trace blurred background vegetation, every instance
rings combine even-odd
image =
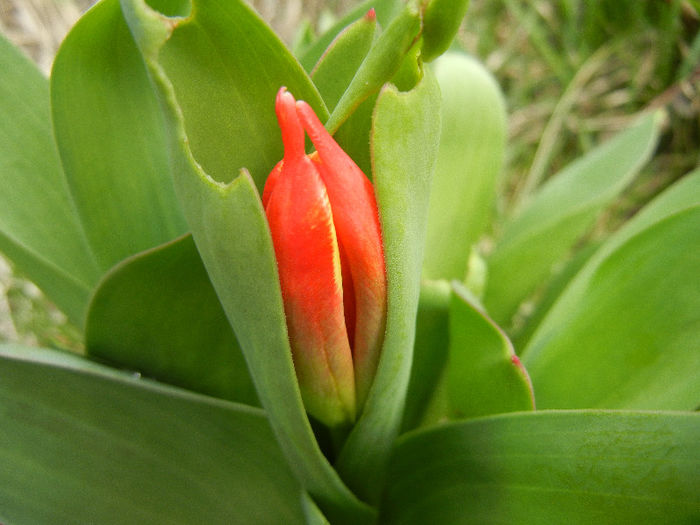
[[[593,236],[615,228],[651,197],[700,163],[700,0],[473,0],[455,45],[478,57],[496,77],[504,92],[509,110],[509,136],[501,211],[505,216],[516,197],[557,171],[602,140],[628,125],[640,112],[659,107],[667,108],[666,126],[656,156],[613,209],[603,216]],[[15,274],[9,263],[0,258],[0,340],[81,349],[78,333],[32,284]],[[92,1],[86,0],[0,0],[0,31],[22,48],[48,76],[55,52],[66,33]],[[250,2],[290,45],[303,26],[320,33],[340,14],[358,2],[346,0],[259,0]]]

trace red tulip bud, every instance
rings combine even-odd
[[[269,223],[276,255],[291,347],[300,389],[308,412],[327,425],[334,426],[352,422],[362,407],[374,377],[383,340],[386,317],[386,286],[385,267],[377,206],[372,185],[360,169],[327,132],[309,105],[298,101],[282,87],[276,97],[276,111],[282,134],[284,157],[273,169],[264,188],[263,201]],[[317,151],[310,155],[304,152],[305,130]]]

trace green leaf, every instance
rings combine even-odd
[[[47,295],[77,326],[81,326],[89,297],[90,290],[99,277],[99,270],[89,247],[66,183],[52,136],[48,83],[32,63],[0,35],[0,117],[0,238],[0,250],[13,261],[18,271],[23,273],[38,285]]]
[[[305,492],[303,492],[301,498],[302,507],[307,525],[331,525],[316,504],[310,496]]]
[[[135,370],[146,376],[204,394],[249,404],[258,404],[256,394],[240,349],[190,235],[125,260],[109,272],[101,282],[92,299],[87,319],[86,336],[86,349],[88,354],[121,367]]]
[[[537,328],[556,301],[572,280],[601,245],[603,241],[597,241],[588,244],[578,251],[567,261],[562,269],[555,273],[535,302],[533,311],[527,315],[518,329],[512,329],[511,340],[518,354],[522,353]]]
[[[411,372],[402,427],[404,431],[423,424],[431,403],[435,402],[434,398],[447,363],[449,338],[448,333],[450,286],[446,281],[422,281],[416,323],[416,331]]]
[[[385,32],[381,34],[372,47],[357,71],[350,84],[336,105],[326,125],[331,134],[335,133],[338,129],[363,101],[379,91],[381,87],[392,79],[399,69],[405,56],[411,48],[420,31],[420,14],[407,6],[392,22]]]
[[[274,110],[275,95],[284,85],[296,98],[308,101],[322,121],[327,117],[327,111],[313,84],[279,39],[243,1],[233,1],[200,8],[200,2],[194,1],[191,15],[184,19],[171,19],[167,29],[173,33],[159,46],[158,64],[171,83],[182,115],[193,155],[206,173],[216,181],[230,182],[242,167],[249,170],[260,192],[268,175],[283,154],[279,128]],[[125,0],[127,6],[133,1]]]
[[[379,209],[387,271],[388,303],[386,335],[376,376],[363,412],[341,452],[336,466],[343,477],[356,492],[367,501],[376,501],[382,487],[384,470],[392,444],[399,430],[410,376],[420,284],[420,278],[430,184],[437,152],[439,136],[439,88],[433,75],[427,69],[422,79],[412,91],[402,93],[389,84],[382,90],[376,104],[372,129],[373,177]]]
[[[330,45],[314,69],[311,77],[321,93],[328,108],[332,110],[342,96],[368,52],[376,34],[376,17],[364,16],[343,30]],[[362,170],[366,174],[370,174],[369,134],[371,125],[371,118],[376,97],[372,96],[357,107],[335,134],[334,138]]]
[[[532,377],[540,407],[679,409],[695,409],[700,403],[700,384],[696,379],[700,366],[700,285],[697,278],[700,270],[700,171],[683,179],[659,196],[596,252],[556,302],[535,333],[523,354],[523,359]]]
[[[466,13],[470,0],[431,0],[425,9],[423,24],[423,33],[422,56],[424,61],[428,62],[438,57],[448,49],[457,33]]]
[[[339,20],[311,45],[302,50],[299,56],[299,60],[306,71],[311,71],[321,58],[334,39],[351,23],[367,13],[370,9],[374,9],[378,20],[381,25],[387,26],[402,4],[400,0],[366,0],[343,16]]]
[[[507,336],[483,311],[470,297],[470,293],[460,283],[455,281],[450,303],[449,326],[449,359],[447,371],[449,396],[452,409],[456,417],[467,418],[506,412],[533,410],[535,406],[534,392],[527,372],[517,357]]]
[[[520,303],[550,274],[552,266],[567,254],[576,241],[594,222],[599,212],[612,201],[627,185],[651,156],[658,139],[659,114],[648,114],[636,124],[590,152],[570,165],[546,183],[520,213],[505,226],[503,233],[489,259],[489,278],[484,301],[490,315],[499,323],[508,322]]]
[[[186,231],[186,226],[174,192],[168,165],[167,146],[160,109],[141,58],[125,23],[117,0],[106,0],[93,8],[76,24],[63,43],[55,60],[51,80],[51,97],[55,135],[66,176],[91,247],[103,272],[124,258],[172,239]]]
[[[332,42],[312,71],[311,77],[323,98],[327,108],[332,111],[342,96],[368,52],[374,39],[376,28],[376,17],[366,15],[345,28]]]
[[[563,523],[574,525],[638,523],[663,525],[696,523],[700,513],[700,486],[697,482],[700,460],[697,443],[700,436],[700,415],[691,413],[591,412],[564,411],[509,414],[450,424],[405,435],[398,442],[389,473],[388,488],[381,513],[383,524],[429,523],[439,525],[520,523],[524,524]]]
[[[274,98],[279,86],[299,87],[294,94],[315,92],[308,78],[273,34],[251,10],[239,2],[229,2],[201,9],[194,3],[194,16],[185,20],[169,19],[153,11],[142,0],[124,0],[125,14],[138,41],[163,100],[171,134],[171,154],[175,184],[196,244],[213,285],[240,344],[261,402],[290,465],[304,487],[331,521],[361,523],[371,518],[372,511],[358,500],[344,485],[319,448],[304,409],[294,371],[287,333],[276,261],[268,225],[255,183],[245,170],[228,185],[216,181],[201,168],[213,164],[200,161],[199,155],[208,153],[195,148],[196,143],[216,132],[218,142],[236,145],[235,151],[228,149],[217,153],[217,162],[229,164],[230,169],[253,158],[258,141],[264,141],[266,151],[282,150],[279,130],[266,134],[261,131],[275,123]],[[192,125],[187,121],[197,107],[202,114],[212,116],[211,128],[204,131],[201,114]],[[200,58],[206,63],[218,56],[214,72],[201,70],[196,63]],[[218,111],[225,111],[232,120],[229,127],[220,127],[219,117],[213,117]],[[259,175],[266,175],[280,157],[274,157],[274,162],[259,170]],[[233,75],[234,66],[245,65],[245,74]],[[213,46],[217,53],[207,57],[198,55]],[[242,105],[235,94],[257,102]],[[228,100],[226,109],[221,107],[224,97]],[[185,107],[181,107],[180,95],[184,95]],[[255,159],[256,166],[261,167],[263,160]],[[189,73],[184,65],[192,62]],[[160,62],[165,55],[165,67]]]
[[[423,272],[426,279],[464,279],[471,248],[487,228],[494,211],[499,177],[503,161],[506,135],[506,116],[505,103],[499,87],[489,72],[476,60],[461,53],[447,53],[433,64],[442,94],[442,128],[438,160],[431,190],[427,239]]]
[[[0,520],[4,523],[98,523],[102,524],[147,523],[191,524],[196,523],[304,523],[298,497],[300,487],[288,468],[263,411],[190,393],[98,365],[77,356],[52,351],[5,345],[0,346],[0,463]]]

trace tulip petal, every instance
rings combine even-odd
[[[285,148],[285,158],[273,171],[270,189],[266,188],[266,209],[276,255],[293,359],[303,399],[308,412],[327,425],[334,426],[355,420],[355,392],[352,357],[345,324],[340,256],[328,195],[316,167],[303,152],[303,131],[296,116],[293,96],[280,91],[277,107]]]
[[[318,152],[310,156],[318,170],[327,190],[331,205],[338,241],[347,259],[351,276],[355,305],[355,320],[353,352],[358,409],[362,407],[373,381],[383,341],[386,321],[386,276],[380,225],[376,201],[372,185],[360,169],[328,133],[309,105],[300,100],[296,104],[298,117]]]

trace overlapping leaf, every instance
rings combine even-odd
[[[118,0],[105,0],[94,7],[77,23],[63,43],[54,63],[51,79],[51,101],[55,135],[66,176],[92,250],[103,273],[126,257],[168,241],[186,231],[186,225],[174,193],[168,161],[166,135],[159,106],[147,75],[145,66],[121,13]]]
[[[431,190],[427,238],[423,271],[426,279],[464,279],[467,271],[467,263],[472,246],[486,230],[494,211],[500,172],[504,154],[506,131],[505,102],[498,86],[486,69],[473,58],[457,52],[444,55],[433,64],[442,94],[442,127],[438,160]]]
[[[109,272],[101,282],[92,299],[86,325],[85,343],[88,354],[122,368],[130,369],[157,380],[216,397],[256,405],[257,397],[239,346],[208,277],[191,237],[189,235],[125,260]]]
[[[263,411],[163,386],[62,352],[0,345],[0,499],[0,520],[4,523],[90,523],[111,524],[134,523],[211,524],[304,522],[298,495],[302,489],[287,466]]]
[[[91,288],[99,277],[99,270],[87,241],[63,174],[51,132],[48,82],[28,59],[0,35],[0,98],[3,102],[0,106],[0,243],[0,250],[12,259],[18,271],[33,280],[68,316],[79,327],[82,323]]]
[[[170,148],[177,191],[205,267],[240,344],[260,398],[286,457],[302,484],[331,520],[355,522],[367,519],[373,513],[348,491],[319,449],[305,413],[297,385],[288,342],[277,269],[270,234],[256,185],[246,172],[224,185],[240,167],[249,167],[259,187],[281,155],[281,142],[274,112],[274,95],[283,84],[298,98],[306,99],[324,117],[323,103],[308,77],[270,29],[244,3],[236,1],[201,9],[195,1],[190,18],[178,19],[165,17],[139,0],[125,0],[123,4],[128,22],[137,39],[165,105],[171,139]]]
[[[489,260],[489,278],[484,301],[490,315],[499,323],[507,323],[519,305],[551,272],[554,264],[567,254],[576,241],[592,224],[600,211],[622,191],[652,154],[658,138],[659,117],[655,114],[647,114],[636,124],[577,160],[547,182],[525,206],[506,226]]]
[[[404,413],[403,430],[407,430],[447,415],[448,410],[442,389],[437,386],[441,384],[448,357],[449,331],[449,313],[450,287],[448,281],[422,281],[416,323],[416,331],[411,372]]]
[[[378,369],[365,409],[340,455],[337,467],[352,488],[368,500],[376,500],[381,489],[386,458],[400,427],[410,373],[420,286],[420,278],[430,185],[439,139],[439,88],[433,75],[427,70],[422,80],[413,90],[402,93],[392,86],[385,87],[378,98],[372,126],[373,177],[380,215],[387,271],[388,303],[386,334]]]
[[[543,412],[504,415],[445,425],[409,434],[399,440],[389,471],[388,488],[381,513],[382,524],[404,524],[429,523],[439,525],[526,523],[608,524],[639,523],[664,525],[670,523],[695,523],[700,515],[700,487],[697,482],[700,460],[696,449],[700,430],[700,415],[692,413],[663,413],[584,411]]]
[[[474,301],[464,286],[454,281],[450,307],[449,326],[450,330],[449,359],[447,374],[450,403],[454,416],[466,418],[505,412],[533,410],[535,406],[535,400],[531,382],[526,370],[515,354],[511,344],[504,332],[482,310]]]
[[[700,286],[697,278],[700,268],[700,172],[685,178],[658,197],[597,251],[565,290],[536,331],[523,354],[523,360],[531,374],[540,407],[562,408],[577,407],[667,409],[695,409],[700,403],[700,383],[696,380],[700,364]]]

